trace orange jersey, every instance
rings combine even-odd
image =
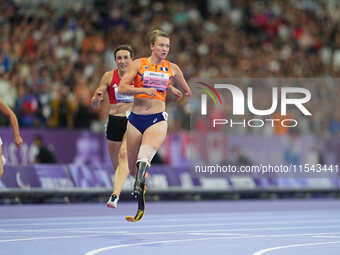
[[[134,80],[135,87],[140,88],[144,87],[147,88],[153,88],[157,89],[157,95],[153,97],[145,94],[138,94],[133,97],[135,98],[150,98],[157,99],[165,101],[166,97],[166,90],[170,85],[173,74],[169,61],[163,60],[160,65],[155,65],[150,63],[147,58],[141,58],[141,64],[138,72]]]

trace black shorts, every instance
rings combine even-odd
[[[127,125],[127,118],[124,116],[117,116],[109,115],[107,123],[105,132],[106,134],[106,138],[111,141],[120,142],[123,140],[123,137],[126,131]]]

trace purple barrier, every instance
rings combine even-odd
[[[216,190],[227,191],[225,190],[259,189],[267,188],[274,189],[304,189],[308,188],[317,189],[340,189],[340,178],[270,178],[236,177],[222,178],[192,177],[190,173],[190,167],[185,168],[161,166],[153,165],[150,170],[149,186],[149,190],[170,190],[174,188],[177,190],[191,190],[195,189],[206,190]],[[37,165],[20,167],[7,165],[5,167],[5,173],[0,180],[0,190],[4,190],[10,188],[24,189],[37,188],[47,189],[66,190],[73,188],[92,190],[96,188],[112,189],[112,176],[113,172],[111,167],[90,166],[75,164],[69,165]],[[134,180],[130,177],[127,181],[124,190],[131,190]]]
[[[329,164],[336,164],[340,165],[340,139],[336,137],[327,140],[312,136],[275,136],[267,137],[252,135],[243,136],[239,135],[229,135],[219,132],[214,133],[183,132],[179,133],[169,133],[159,152],[163,158],[170,166],[179,167],[188,166],[193,162],[202,161],[208,163],[216,163],[236,160],[233,151],[237,147],[242,154],[252,162],[257,163],[269,163],[274,164],[287,163],[300,164],[317,162],[320,154],[323,158],[324,163]],[[106,140],[103,133],[93,133],[85,131],[61,130],[22,130],[22,134],[24,141],[23,146],[18,150],[13,143],[13,137],[12,130],[7,128],[0,128],[0,136],[3,141],[3,152],[7,159],[9,164],[14,165],[28,165],[34,163],[34,158],[36,151],[35,145],[32,144],[33,138],[37,135],[42,135],[46,145],[54,151],[59,164],[69,164],[73,163],[99,166],[112,164],[111,163],[107,150]]]
[[[228,135],[221,133],[197,133],[193,132],[191,135],[193,145],[192,152],[186,154],[190,155],[191,163],[202,162],[209,164],[213,164],[227,161],[231,162],[235,161],[237,156],[241,154],[251,162],[255,163],[270,164],[295,163],[295,164],[314,163],[315,159],[315,154],[320,153],[329,155],[325,159],[327,163],[335,163],[335,155],[340,153],[340,140],[337,144],[334,140],[331,147],[327,145],[325,141],[313,136],[272,136],[268,137],[253,135]],[[237,149],[238,154],[234,153]],[[329,150],[330,147],[334,149]]]
[[[69,172],[74,183],[76,187],[83,188],[101,187],[104,188],[112,188],[112,180],[111,176],[113,175],[113,171],[112,167],[107,167],[89,166],[77,164],[72,164],[70,165],[69,166]]]
[[[0,180],[0,187],[5,188],[17,188],[22,189],[37,188],[41,187],[41,183],[39,178],[35,170],[34,166],[12,166],[6,165],[4,168],[4,174]]]
[[[58,163],[66,164],[71,163],[86,164],[99,165],[103,163],[106,147],[106,142],[103,134],[99,133],[100,134],[84,131],[62,130],[22,130],[21,132],[24,142],[23,146],[18,150],[14,144],[12,130],[8,129],[0,128],[0,136],[3,141],[3,152],[8,161],[9,164],[16,165],[25,165],[34,163],[34,157],[36,149],[33,140],[35,136],[39,135],[43,137],[45,144],[55,152]]]
[[[71,188],[75,186],[71,179],[66,165],[51,165],[41,164],[39,165],[34,165],[34,169],[40,181],[41,185],[40,187],[44,189],[64,189]]]
[[[339,176],[333,175],[328,178],[318,178],[323,176],[314,176],[314,178],[299,178],[304,176],[297,176],[290,178],[292,176],[280,176],[276,179],[271,176],[261,176],[237,178],[226,176],[218,178],[210,178],[211,176],[193,176],[190,170],[190,161],[196,160],[203,163],[216,162],[228,164],[235,162],[234,148],[238,148],[244,157],[254,164],[267,163],[278,164],[282,163],[302,166],[306,163],[313,164],[323,161],[323,164],[340,164],[340,139],[336,137],[328,140],[312,136],[275,136],[271,137],[226,135],[222,133],[184,133],[169,134],[160,151],[161,155],[169,165],[163,166],[153,165],[151,169],[150,189],[163,190],[174,188],[190,189],[194,188],[215,189],[296,188],[340,188]],[[22,130],[24,143],[20,150],[16,148],[13,142],[12,130],[1,128],[0,135],[3,141],[3,151],[9,163],[5,167],[5,175],[0,180],[0,189],[9,188],[23,188],[38,187],[49,189],[66,189],[74,187],[85,188],[112,188],[112,176],[113,172],[107,151],[106,141],[104,135],[83,131],[61,130]],[[42,136],[46,144],[54,150],[60,165],[30,165],[34,160],[35,146],[31,143],[36,135]],[[134,180],[129,179],[124,189],[131,189]],[[192,156],[189,160],[190,150]]]
[[[340,165],[340,138],[338,137],[334,137],[336,138],[331,138],[327,140],[323,143],[323,150],[325,153],[327,162],[333,162],[336,164]]]

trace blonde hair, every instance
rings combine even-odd
[[[154,45],[156,40],[158,36],[169,38],[169,35],[165,32],[161,30],[157,29],[152,30],[149,34],[148,39],[149,37],[149,43],[153,45]]]

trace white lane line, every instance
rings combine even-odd
[[[87,230],[71,230],[67,232],[72,233],[88,233],[88,234],[92,233],[95,234],[93,233],[100,234],[112,234],[123,235],[130,234],[126,231],[119,231],[121,232],[113,231],[102,231],[98,230],[100,231],[94,230],[91,231]]]
[[[324,237],[323,235],[327,235],[326,237],[337,237],[339,238],[340,236],[328,236],[328,235],[333,234],[340,234],[340,232],[333,232],[331,233],[317,233],[297,234],[257,234],[256,237],[267,238],[274,238],[279,237],[277,238],[292,237],[314,237]],[[255,236],[250,234],[224,233],[205,233],[203,230],[202,232],[196,233],[188,233],[189,235],[208,236],[246,236],[250,237]]]
[[[335,223],[339,222],[340,224],[340,219],[331,219],[327,220],[309,220],[303,221],[299,220],[295,221],[290,220],[278,221],[272,222],[268,220],[261,222],[235,222],[221,223],[221,219],[215,224],[208,224],[204,223],[200,224],[181,224],[167,225],[153,224],[149,224],[142,222],[144,228],[171,227],[194,226],[215,226],[219,225],[230,226],[255,225],[253,226],[264,225],[287,225],[287,223],[292,224],[312,224],[317,223],[315,224]],[[51,224],[45,223],[37,224],[11,224],[7,226],[6,224],[0,226],[4,227],[8,227],[19,226],[21,227],[26,226],[40,226],[71,225],[90,225],[94,224],[98,226],[100,224],[97,222],[73,222],[75,223],[69,222],[71,223],[59,223]],[[111,227],[102,227],[105,228],[109,228],[116,227],[113,222]],[[124,229],[129,228],[135,228],[135,225],[130,227],[123,227]],[[112,222],[103,222],[106,226]],[[121,219],[118,223],[122,223]],[[151,222],[153,223],[156,221],[154,220]],[[231,219],[234,221],[236,219]],[[194,222],[190,220],[189,222]]]
[[[257,251],[251,255],[262,255],[268,252],[276,250],[291,248],[301,247],[314,246],[324,245],[331,244],[335,244],[340,243],[340,241],[334,241],[330,242],[324,242],[308,243],[296,244],[292,245],[280,246],[269,248]]]
[[[109,231],[105,231],[105,229],[111,229],[114,227],[86,227],[82,228],[77,228],[79,229],[71,228],[48,229],[44,229],[38,230],[40,229],[20,230],[0,230],[0,234],[3,233],[32,233],[47,232],[51,232],[55,233],[57,231],[78,232],[89,231],[93,230],[94,231],[99,231],[104,230],[103,233],[110,233],[114,234],[116,233],[127,232],[120,230],[129,229],[136,229],[136,227],[124,227],[126,228],[119,227],[119,229],[113,232]],[[225,229],[227,228],[208,230],[204,230],[204,232],[213,232],[222,231],[220,232],[226,231],[231,232],[236,231],[249,231],[272,230],[286,230],[309,229],[320,229],[339,228],[340,230],[340,225],[326,225],[306,226],[284,227],[273,227],[247,228],[243,228]],[[176,231],[168,231],[146,232],[142,232],[124,233],[127,235],[138,235],[143,234],[147,235],[160,234],[175,234],[181,232],[185,233],[188,232],[202,232],[202,230],[180,230]],[[198,225],[186,224],[188,225],[177,225],[174,227],[199,227],[203,224]],[[228,224],[204,224],[203,227],[210,226],[225,226]],[[141,225],[142,229],[154,227],[155,226],[147,226]],[[170,226],[163,226],[167,228]]]
[[[247,231],[252,230],[250,231],[268,230],[268,228],[260,228],[256,229],[224,229],[204,230],[193,230],[177,231],[157,232],[144,232],[126,233],[122,234],[125,235],[159,235],[176,234],[181,233],[185,234],[186,233],[190,234],[203,233],[220,232],[226,231],[227,232],[232,232]],[[270,230],[288,230],[307,229],[311,229],[311,227],[292,227],[290,228],[274,228],[276,229],[271,228]],[[316,227],[312,229],[325,228],[332,228],[332,226],[324,226],[322,227]],[[249,235],[251,234],[247,234],[235,233],[238,235]],[[340,232],[333,232],[330,234],[340,234]],[[315,234],[310,234],[313,235]]]
[[[40,237],[24,238],[14,239],[0,240],[0,243],[16,242],[25,241],[33,241],[40,240],[57,239],[64,239],[75,238],[90,237],[94,237],[103,236],[101,235],[73,235],[67,236],[67,235],[65,236],[58,236],[44,237]]]
[[[15,222],[24,221],[59,221],[66,220],[73,221],[78,219],[81,220],[98,220],[99,216],[102,219],[110,219],[116,217],[122,217],[125,215],[114,215],[110,216],[104,215],[99,215],[97,216],[76,216],[54,217],[49,217],[39,218],[35,217],[33,218],[19,218],[3,219],[5,218],[0,219],[0,223],[6,221],[11,221]],[[227,215],[236,218],[247,220],[242,214],[247,214],[247,217],[249,217],[248,212],[241,212],[235,213],[225,211],[227,212],[213,213],[207,213],[203,214],[204,216],[208,216],[208,218],[214,218]],[[202,218],[202,213],[191,213],[189,214],[185,213],[171,214],[167,215],[167,219],[172,218],[170,219],[174,220],[182,218],[191,219],[194,217],[201,219],[207,217],[203,217]],[[251,213],[252,219],[272,219],[273,213],[256,212]],[[295,211],[285,211],[285,215],[291,212],[293,213],[291,216],[304,219],[307,217],[315,217],[314,213],[309,215],[305,214],[309,212],[303,212]],[[152,217],[156,219],[165,219],[163,214],[152,214]],[[299,215],[299,213],[303,213],[303,215]],[[339,211],[335,211],[335,216],[337,212]],[[112,210],[113,213],[116,210]],[[291,218],[290,216],[286,218]],[[324,209],[322,212],[324,213]],[[317,210],[314,211],[317,212]]]
[[[0,243],[14,242],[27,241],[45,240],[50,239],[66,239],[70,238],[95,237],[104,236],[107,234],[95,234],[93,235],[82,235],[66,236],[62,236],[44,237],[38,237],[26,238],[14,239],[0,240]],[[228,238],[224,237],[222,239],[232,239],[245,238],[249,238],[249,236],[230,236],[226,237]],[[222,237],[215,237],[213,238],[207,238],[207,240],[212,239],[221,239],[221,238]],[[252,238],[257,237],[256,235],[253,235]],[[196,239],[191,239],[194,240]],[[259,237],[261,237],[260,235]]]
[[[187,239],[183,239],[167,240],[161,241],[145,242],[130,244],[117,245],[105,247],[89,251],[84,254],[85,255],[95,255],[100,253],[106,251],[119,248],[132,247],[140,246],[145,245],[161,244],[174,243],[184,242],[201,241],[207,240],[236,239],[233,237],[214,237],[212,238],[207,238]],[[269,251],[283,248],[287,248],[303,246],[322,245],[327,244],[340,243],[340,241],[336,242],[332,242],[314,243],[302,244],[286,246],[276,247],[263,250],[260,251],[253,254],[254,255],[261,255]],[[236,237],[239,238],[250,238],[248,237]],[[252,236],[252,238],[254,237],[258,237],[256,236]]]
[[[217,236],[204,238],[204,240],[217,239],[236,239],[265,238],[269,238],[276,237],[280,238],[284,237],[288,237],[311,236],[319,235],[334,234],[339,234],[340,232],[332,232],[330,233],[322,233],[300,234],[285,234],[271,235],[259,234],[255,235],[238,233],[226,233],[226,236],[221,237]],[[0,239],[0,243],[16,242],[27,241],[48,240],[51,239],[59,239],[80,238],[97,237],[101,236],[110,235],[113,233],[100,233],[101,234],[85,235],[67,235],[61,236],[41,237],[21,238],[1,240]],[[186,233],[190,235],[198,235],[207,234],[202,231],[197,233],[192,233],[189,231],[185,232],[182,233]],[[132,234],[132,233],[116,232],[114,232],[114,234],[124,235],[128,235]],[[195,239],[184,239],[187,240],[197,240]],[[173,232],[178,234],[180,232]],[[140,234],[138,233],[133,233],[134,234]],[[159,234],[157,233],[151,233],[154,234]],[[121,247],[125,247],[124,245]]]
[[[26,222],[19,223],[22,219],[16,219],[0,220],[1,225],[2,226],[30,226],[53,225],[58,225],[63,224],[67,225],[72,224],[107,224],[108,220],[111,223],[120,223],[123,221],[119,218],[123,218],[125,216],[119,215],[115,216],[108,216],[86,217],[78,217],[70,218],[72,217],[65,218],[66,221],[53,218],[29,219],[25,219],[25,221],[39,221],[37,222]],[[293,215],[293,217],[257,217],[247,216],[246,220],[244,216],[242,217],[237,217],[227,213],[222,214],[218,214],[215,216],[209,215],[209,217],[203,217],[201,213],[199,217],[187,217],[180,215],[172,219],[167,216],[167,218],[161,217],[156,217],[152,214],[150,218],[143,219],[144,222],[152,222],[156,221],[165,222],[192,221],[200,221],[198,222],[216,220],[220,221],[221,218],[225,218],[226,216],[231,217],[233,221],[242,220],[242,222],[247,222],[251,223],[255,220],[263,220],[267,222],[272,220],[287,221],[299,221],[300,219],[307,220],[321,220],[325,217],[311,217],[307,216],[295,217],[298,215]],[[331,220],[340,221],[340,219],[333,217],[335,218]],[[10,223],[12,220],[14,224]]]
[[[207,238],[182,239],[168,240],[159,241],[145,242],[137,243],[118,245],[105,247],[89,251],[84,254],[85,255],[95,255],[102,252],[114,249],[126,247],[133,247],[147,245],[157,244],[176,243],[182,242],[201,241],[208,240],[227,239],[235,239],[235,237],[212,237],[214,238],[209,237]],[[248,237],[236,237],[237,239],[240,238],[240,239],[245,238],[250,238]]]
[[[340,239],[340,235],[336,236],[328,235],[314,235],[311,237],[318,238],[320,239],[321,238],[331,238]]]

